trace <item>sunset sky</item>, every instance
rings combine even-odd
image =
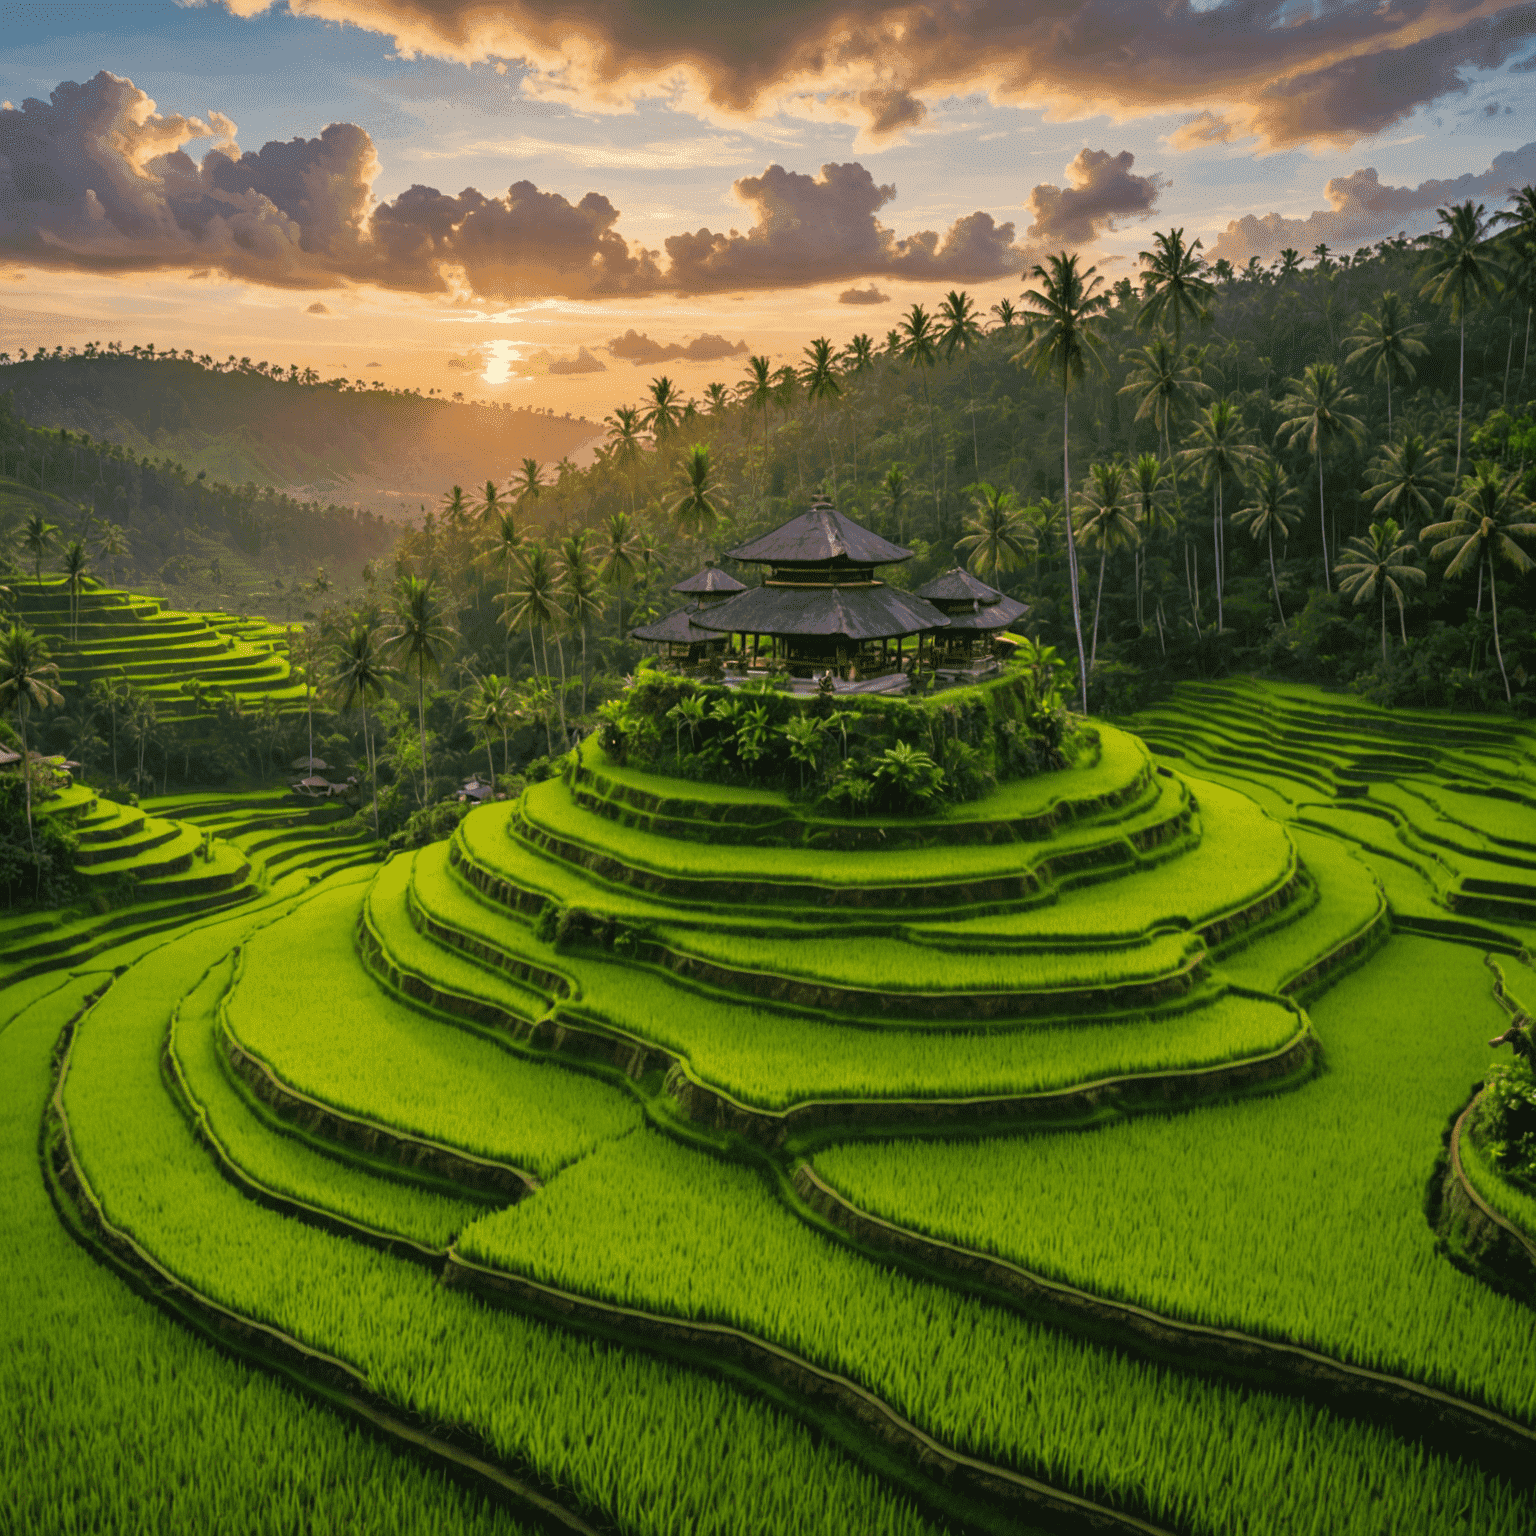
[[[965,287],[986,307],[1021,290],[1023,270],[1048,250],[1080,246],[1113,278],[1130,271],[1153,229],[1179,225],[1234,262],[1325,242],[1338,250],[1432,224],[1436,205],[1473,196],[1496,208],[1510,188],[1536,181],[1536,8],[1463,0],[1319,0],[1313,4],[1107,0],[722,5],[589,3],[579,33],[555,0],[335,0],[73,3],[0,7],[0,349],[117,340],[311,365],[322,371],[600,416],[665,370],[690,390],[742,377],[747,351],[794,359],[811,336],[884,335],[907,306]]]

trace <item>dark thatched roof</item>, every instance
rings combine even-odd
[[[977,603],[971,610],[959,605],[948,606],[950,631],[997,631],[1005,629],[1029,611],[1028,605],[1007,596],[1000,596],[993,604]]]
[[[673,586],[671,590],[676,593],[686,595],[715,594],[720,595],[736,593],[745,589],[745,585],[719,567],[710,565]]]
[[[809,510],[787,522],[775,530],[726,553],[733,559],[778,565],[811,565],[842,561],[857,565],[877,565],[901,562],[911,558],[911,551],[894,545],[843,515],[827,503],[818,503]]]
[[[702,629],[693,621],[697,616],[696,606],[691,605],[679,610],[652,624],[634,628],[629,632],[632,639],[650,643],[695,644],[721,640],[723,636],[711,630]]]
[[[854,641],[899,637],[949,626],[949,619],[932,604],[909,593],[879,584],[837,587],[761,586],[746,590],[693,616],[695,624],[711,630],[787,636],[843,636]]]
[[[980,602],[986,604],[996,601],[1001,595],[999,591],[989,586],[961,567],[955,566],[916,590],[918,595],[933,602],[948,601]]]

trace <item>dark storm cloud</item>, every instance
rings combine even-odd
[[[850,305],[872,305],[888,302],[889,296],[878,289],[876,285],[872,283],[866,288],[850,287],[839,294],[838,303]]]
[[[750,350],[744,340],[733,344],[724,337],[705,333],[685,343],[660,343],[632,328],[604,345],[613,357],[640,365],[676,359],[701,362],[714,361],[746,353]]]
[[[860,117],[872,134],[897,132],[921,121],[924,100],[984,89],[996,100],[1049,108],[1064,116],[1196,112],[1192,139],[1254,134],[1273,147],[1305,142],[1346,143],[1394,122],[1423,103],[1463,90],[1462,72],[1505,65],[1536,33],[1536,8],[1491,0],[1343,0],[1300,8],[1291,0],[1068,0],[1046,6],[1031,0],[849,0],[810,6],[802,0],[768,0],[749,6],[665,7],[639,0],[602,0],[575,11],[561,0],[286,0],[291,12],[354,25],[392,38],[402,52],[468,60],[515,61],[530,72],[524,89],[573,101],[626,101],[649,93],[717,114],[756,114],[809,98]],[[247,16],[268,9],[276,0],[223,0],[230,10]]]
[[[1288,246],[1305,252],[1320,242],[1342,250],[1395,233],[1442,206],[1473,198],[1497,204],[1522,186],[1536,182],[1536,142],[1498,156],[1487,170],[1450,179],[1427,180],[1412,188],[1381,183],[1375,168],[1367,167],[1329,181],[1323,191],[1330,207],[1313,211],[1306,219],[1287,218],[1275,212],[1231,221],[1212,246],[1212,255],[1240,263],[1255,255],[1266,260]]]

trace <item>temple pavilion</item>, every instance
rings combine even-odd
[[[706,630],[741,637],[736,649],[748,667],[771,663],[787,668],[792,677],[809,678],[827,671],[848,684],[888,677],[894,682],[911,664],[928,660],[931,637],[951,624],[948,615],[925,597],[891,588],[877,576],[878,568],[909,560],[912,552],[887,541],[821,501],[773,531],[725,553],[732,559],[769,568],[762,582],[689,614],[691,623]]]
[[[695,574],[676,584],[669,590],[687,599],[684,606],[653,624],[636,627],[630,631],[631,638],[658,646],[662,658],[686,667],[706,665],[723,657],[729,642],[729,635],[699,626],[695,619],[702,609],[716,605],[733,595],[746,590],[743,583],[711,563]]]
[[[1014,648],[1002,638],[1006,629],[1029,611],[1027,605],[999,592],[962,568],[956,566],[918,589],[918,596],[931,603],[948,617],[949,626],[934,637],[935,665],[941,672],[950,669],[974,672],[992,669]]]

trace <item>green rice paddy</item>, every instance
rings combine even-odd
[[[1245,1536],[1524,1533],[1536,1527],[1526,1434],[1536,1437],[1531,1305],[1447,1260],[1425,1210],[1444,1130],[1491,1062],[1486,1040],[1504,1026],[1487,953],[1511,970],[1535,923],[1536,737],[1516,722],[1391,712],[1310,689],[1238,682],[1189,686],[1127,727],[1103,725],[1072,768],[1014,784],[925,824],[816,823],[790,798],[667,780],[610,765],[589,739],[574,772],[468,816],[452,840],[378,865],[274,797],[185,796],[138,812],[71,797],[96,869],[136,868],[154,903],[0,930],[0,1157],[19,1199],[5,1238],[0,1526],[7,1530],[523,1530],[543,1498],[608,1533],[1013,1531],[1039,1522],[1027,1509],[973,1506],[938,1466],[954,1456],[1086,1502],[1065,1525]],[[1156,1357],[1123,1307],[1444,1393],[1449,1419],[1360,1398],[1344,1414],[1320,1384],[1270,1391],[1190,1336]],[[792,1194],[801,1159],[852,1208],[930,1242],[921,1263],[866,1248]],[[1107,1304],[1094,1323],[1007,1302],[975,1277],[990,1257]],[[172,616],[118,614],[105,598],[91,625],[146,624],[145,663],[176,665],[217,642]],[[515,1204],[454,1184],[455,1153],[523,1169],[539,1184]],[[1465,1142],[1466,1177],[1487,1205],[1530,1232],[1536,1210]],[[96,1203],[132,1269],[156,1271],[168,1312],[139,1299],[89,1243]],[[418,1460],[347,1422],[362,1413],[428,1437]],[[280,1379],[211,1348],[193,1316],[226,1341],[287,1363]],[[443,1477],[468,1452],[496,1470],[473,1494]],[[273,637],[227,634],[232,668]],[[1455,1437],[1484,1408],[1502,1441]],[[56,1063],[67,1128],[44,1115]],[[843,1400],[805,1384],[817,1370],[843,1380]]]

